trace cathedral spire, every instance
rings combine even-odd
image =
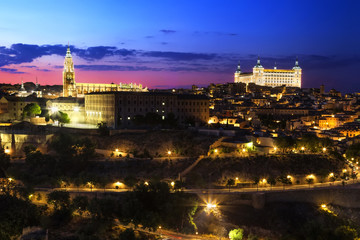
[[[66,57],[73,57],[71,55],[69,42],[68,41],[68,46],[67,50]]]

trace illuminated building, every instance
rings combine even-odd
[[[154,113],[159,115],[164,120],[172,112],[180,124],[185,124],[189,119],[195,123],[207,123],[209,119],[209,99],[202,95],[198,95],[176,94],[156,92],[104,92],[102,93],[93,93],[85,95],[85,115],[87,123],[94,124],[105,122],[108,127],[117,128],[132,127],[135,116],[144,116],[148,113]]]
[[[124,84],[122,83],[118,84],[90,83],[76,83],[75,78],[75,73],[73,59],[70,51],[70,47],[68,47],[67,52],[65,57],[63,73],[63,97],[84,97],[84,94],[95,92],[123,91],[146,92],[148,91],[147,88],[143,88],[141,84],[136,84],[132,83],[128,84]]]
[[[249,83],[253,83],[257,85],[264,86],[276,87],[284,85],[290,87],[297,87],[301,88],[301,82],[302,70],[298,64],[298,60],[296,60],[295,65],[292,69],[277,69],[276,65],[273,69],[266,69],[260,64],[260,59],[258,58],[257,63],[253,68],[253,73],[245,73],[241,72],[240,63],[234,75],[234,83],[244,83],[248,85]]]

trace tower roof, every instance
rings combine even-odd
[[[237,67],[236,73],[241,73],[240,60]]]
[[[260,58],[258,55],[257,64],[253,67],[258,68],[263,68],[263,67],[260,62]]]
[[[301,69],[298,63],[298,57],[296,57],[295,66],[294,65],[293,69]]]
[[[71,57],[69,58],[73,57],[71,55],[69,43],[68,42],[67,54],[66,52],[66,57]]]

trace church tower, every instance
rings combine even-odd
[[[68,97],[73,96],[71,97],[76,97],[76,88],[75,77],[74,66],[71,54],[69,44],[68,47],[64,63],[63,78],[63,97]]]

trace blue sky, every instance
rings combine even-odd
[[[243,70],[250,71],[256,60],[259,54],[265,67],[273,67],[275,60],[280,68],[292,67],[297,55],[304,72],[303,86],[308,87],[317,87],[323,83],[330,88],[335,88],[345,91],[360,91],[359,77],[356,70],[360,68],[360,15],[360,1],[267,1],[263,0],[255,1],[135,1],[30,1],[4,0],[0,5],[0,82],[16,82],[22,79],[32,81],[37,75],[41,83],[61,84],[61,69],[65,52],[61,53],[69,40],[73,51],[78,82],[107,82],[111,81],[140,82],[149,87],[161,87],[188,86],[192,84],[206,85],[212,82],[219,83],[232,81],[237,62],[240,60]]]

